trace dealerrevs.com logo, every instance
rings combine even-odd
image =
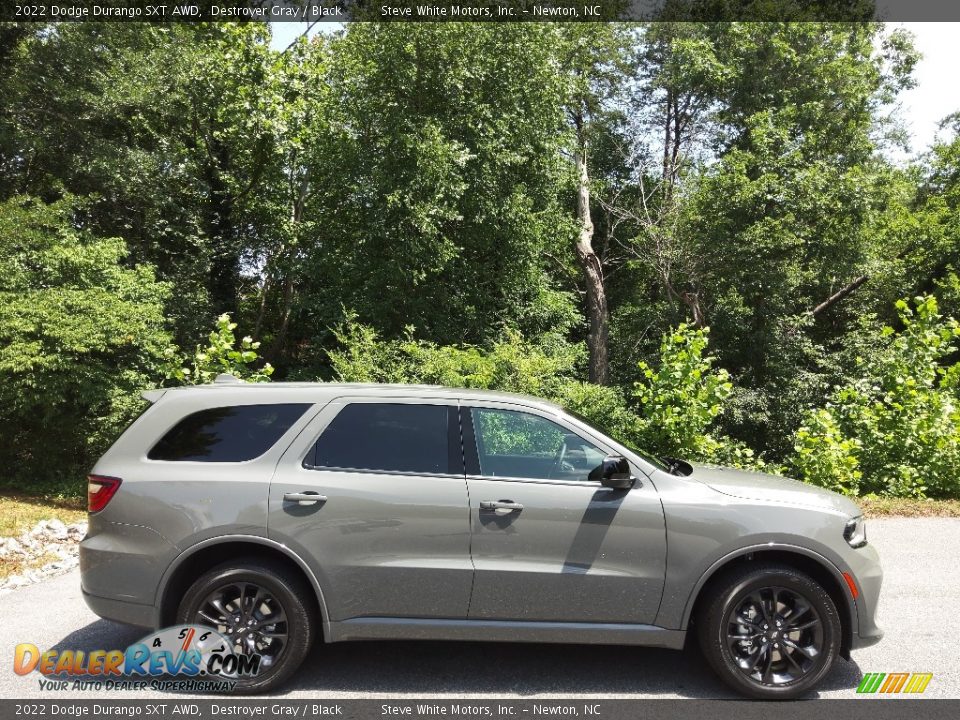
[[[123,650],[92,650],[52,649],[41,652],[36,645],[29,643],[17,644],[14,656],[14,672],[21,676],[35,671],[45,676],[39,680],[41,690],[107,690],[166,690],[224,692],[232,690],[238,678],[256,676],[260,669],[261,656],[257,654],[238,654],[229,640],[214,630],[203,626],[183,625],[163,629],[145,637]]]

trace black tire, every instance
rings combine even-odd
[[[755,699],[771,700],[795,698],[813,689],[829,671],[839,652],[842,634],[841,625],[835,604],[827,592],[809,576],[788,566],[773,564],[751,564],[724,574],[706,590],[711,594],[702,605],[696,619],[700,646],[707,661],[722,680],[739,693]]]
[[[263,659],[260,671],[255,677],[238,678],[232,692],[236,694],[256,694],[275,689],[284,683],[300,666],[311,648],[316,631],[316,614],[311,601],[312,591],[298,575],[283,567],[270,567],[260,561],[252,559],[233,561],[216,566],[199,577],[186,592],[177,611],[177,623],[182,624],[195,624],[216,627],[209,619],[201,616],[207,599],[217,593],[231,593],[230,588],[244,588],[243,592],[255,594],[259,588],[267,599],[260,607],[267,608],[276,613],[282,612],[283,621],[262,629],[273,634],[271,640],[259,635],[260,642],[279,648],[272,656],[268,649],[262,653]],[[282,644],[278,644],[281,634],[285,634]],[[261,612],[261,617],[270,617]]]

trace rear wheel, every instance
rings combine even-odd
[[[787,566],[775,565],[757,565],[738,569],[724,576],[712,586],[710,601],[704,605],[698,620],[699,641],[707,661],[725,682],[740,693],[757,699],[786,699],[796,697],[812,689],[828,672],[840,650],[841,626],[836,608],[828,593],[812,578]]]
[[[238,677],[234,693],[252,693],[263,692],[276,688],[288,679],[302,663],[310,649],[315,632],[315,613],[308,599],[310,590],[299,576],[283,568],[274,568],[252,561],[224,563],[206,572],[191,585],[178,608],[177,619],[180,624],[196,624],[214,628],[232,642],[235,654],[257,654],[261,657],[259,673],[252,677]]]

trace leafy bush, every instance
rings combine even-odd
[[[471,346],[440,346],[412,338],[412,328],[404,340],[382,341],[373,330],[350,318],[334,332],[342,347],[328,353],[337,378],[347,382],[425,383],[525,393],[553,400],[618,440],[652,453],[747,467],[766,467],[748,448],[728,438],[710,434],[732,388],[727,372],[713,368],[714,359],[706,354],[708,331],[681,325],[663,337],[658,367],[640,363],[642,378],[628,395],[618,388],[600,386],[579,381],[584,357],[583,346],[568,344],[554,338],[545,343],[531,344],[514,331],[488,349]]]
[[[850,494],[875,494],[902,497],[956,497],[960,490],[960,409],[958,405],[959,362],[948,363],[956,351],[960,327],[955,319],[942,317],[934,296],[916,297],[912,306],[902,299],[896,305],[902,327],[898,333],[888,326],[881,328],[879,346],[869,356],[858,358],[860,379],[836,389],[825,408],[811,411],[795,437],[795,453],[791,462],[797,476],[809,482]]]
[[[692,328],[682,324],[676,330],[664,334],[661,342],[659,367],[655,369],[642,360],[639,364],[640,380],[634,384],[633,396],[640,422],[636,432],[644,445],[667,455],[686,455],[709,460],[717,452],[721,443],[709,434],[710,427],[723,412],[724,402],[732,393],[732,385],[726,370],[713,370],[713,358],[705,355],[709,330]]]
[[[1,483],[27,490],[80,494],[83,475],[102,451],[143,406],[138,391],[154,385],[163,374],[164,352],[170,343],[163,312],[169,286],[157,281],[150,265],[129,266],[123,240],[96,237],[78,227],[78,201],[68,198],[49,205],[31,198],[15,197],[0,204],[0,438]]]
[[[407,328],[407,337],[397,340],[381,340],[373,329],[357,322],[351,314],[334,332],[341,348],[327,352],[336,377],[344,382],[415,383],[507,391],[544,396],[552,395],[558,386],[574,378],[585,354],[582,345],[572,345],[557,339],[535,345],[524,340],[517,332],[509,331],[501,341],[495,343],[487,350],[472,346],[442,346],[413,338],[413,328]]]
[[[205,348],[197,346],[192,358],[184,360],[178,357],[178,349],[171,346],[166,353],[169,360],[167,368],[167,378],[177,384],[206,384],[214,381],[217,375],[226,373],[248,382],[268,382],[275,369],[268,362],[258,369],[253,367],[259,360],[258,350],[261,344],[248,336],[242,338],[238,347],[234,331],[238,325],[231,321],[230,315],[225,313],[217,318],[215,329],[209,335],[209,345]],[[191,363],[191,367],[183,366],[184,361]]]

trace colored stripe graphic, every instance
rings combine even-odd
[[[914,673],[903,692],[908,693],[923,693],[932,678],[932,673]]]
[[[909,673],[892,673],[888,675],[886,680],[880,690],[881,693],[899,693],[909,677]]]
[[[885,694],[908,693],[923,693],[933,677],[933,673],[867,673],[863,677],[855,692],[862,694],[871,694],[879,692]]]
[[[875,693],[879,687],[885,676],[885,673],[867,673],[864,676],[856,692],[867,694]]]

